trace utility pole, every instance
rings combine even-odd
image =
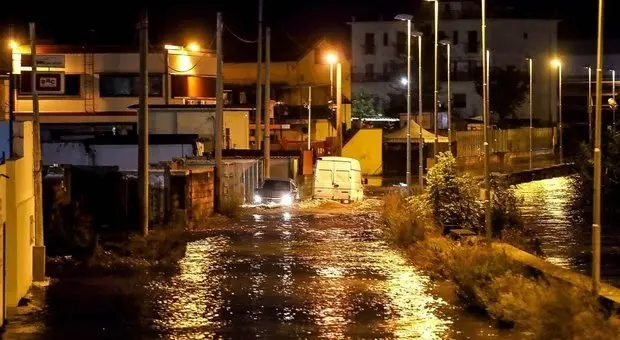
[[[312,86],[309,86],[308,89],[308,138],[308,144],[307,146],[308,150],[312,150],[311,139],[311,118],[312,112],[311,108],[312,102]]]
[[[419,167],[418,171],[419,181],[419,185],[422,191],[424,190],[424,146],[425,142],[423,136],[423,129],[422,125],[423,113],[423,99],[422,92],[423,94],[422,71],[422,33],[417,31],[416,35],[418,43],[418,113],[419,135]]]
[[[439,145],[438,124],[438,90],[438,45],[439,11],[439,0],[433,0],[434,2],[434,63],[434,132],[435,136],[434,145],[434,155],[436,156],[438,152]]]
[[[486,34],[486,0],[481,0],[481,26],[482,44],[481,48],[483,76],[483,91],[484,141],[484,197],[485,219],[485,227],[487,240],[490,242],[492,238],[492,228],[491,211],[490,190],[489,167],[489,130],[488,103],[488,90],[487,61]]]
[[[593,137],[592,122],[593,118],[592,115],[593,111],[592,98],[592,68],[589,66],[587,67],[588,71],[588,102],[587,109],[588,107],[588,112],[589,142],[591,146],[593,142]]]
[[[529,75],[529,132],[529,165],[530,171],[533,166],[532,162],[533,154],[533,59],[528,57]]]
[[[139,219],[140,227],[144,236],[148,235],[149,229],[149,148],[148,105],[148,63],[148,18],[146,10],[143,10],[139,28],[140,30],[140,58],[139,62],[140,66],[140,80],[138,130],[139,140],[138,151],[138,155]]]
[[[411,127],[410,129],[411,121],[411,85],[412,81],[411,76],[411,43],[412,27],[411,18],[408,18],[407,23],[407,94],[406,98],[407,102],[407,119],[406,126],[407,130],[406,137],[406,154],[406,183],[408,192],[411,192]]]
[[[33,277],[34,281],[45,281],[45,250],[43,230],[42,184],[42,164],[41,149],[40,126],[39,105],[37,84],[36,39],[35,23],[29,23],[31,51],[31,60],[32,70],[31,75],[32,93],[33,115],[33,168],[35,204],[35,244],[33,250]]]
[[[446,46],[447,50],[447,105],[448,115],[447,119],[448,125],[448,132],[449,150],[452,154],[452,132],[451,125],[452,103],[451,77],[451,43],[447,42]]]
[[[342,69],[341,64],[342,63],[338,62],[336,68],[336,116],[337,124],[338,146],[338,156],[342,156],[343,140],[342,117]]]
[[[257,59],[257,77],[256,100],[255,132],[255,149],[260,151],[261,145],[261,138],[262,134],[261,125],[262,103],[262,85],[263,81],[262,76],[262,54],[263,56],[262,48],[263,12],[263,0],[259,0],[258,16],[258,20]]]
[[[270,94],[270,70],[271,36],[271,32],[270,27],[266,27],[266,61],[265,84],[265,101],[264,120],[265,128],[263,148],[264,152],[264,178],[270,178],[270,113],[271,103]]]
[[[594,186],[593,209],[592,240],[593,247],[592,252],[592,282],[593,294],[597,297],[600,289],[601,246],[600,242],[601,226],[601,165],[602,161],[601,148],[602,105],[602,87],[603,47],[603,30],[604,0],[599,0],[598,5],[597,49],[596,82],[595,122],[594,166]]]
[[[10,48],[9,71],[9,108],[8,112],[9,118],[9,152],[8,156],[10,160],[13,156],[13,126],[14,122],[15,100],[15,96],[14,92],[15,86],[13,64],[13,51],[15,43],[13,39],[14,39],[14,34],[13,27],[11,24],[9,27]]]
[[[222,144],[223,122],[223,102],[224,98],[223,93],[223,75],[222,40],[222,31],[223,27],[222,16],[219,11],[217,15],[216,52],[217,73],[216,82],[216,102],[215,125],[215,206],[217,212],[221,212],[222,204],[222,198],[223,192],[222,188],[223,184],[222,179]]]

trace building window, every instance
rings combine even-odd
[[[79,74],[66,74],[65,77],[65,95],[70,96],[79,96],[81,92],[81,75]]]
[[[135,74],[101,74],[99,77],[99,87],[100,97],[135,97],[139,96],[140,86],[139,75]],[[162,97],[163,93],[162,75],[149,75],[148,81],[149,83],[149,96],[156,97]]]
[[[479,52],[478,49],[478,32],[476,31],[468,31],[468,45],[467,49],[468,53],[475,53]]]
[[[398,32],[397,35],[397,42],[396,44],[397,54],[402,55],[406,54],[407,52],[407,36],[405,32]]]
[[[526,40],[528,39],[528,34],[529,33],[525,32],[523,34],[523,39]]]
[[[454,108],[466,108],[467,106],[467,98],[466,94],[462,93],[454,93],[453,96],[452,101]]]
[[[389,73],[389,65],[390,67],[389,63],[384,63],[383,66],[383,73],[384,75],[388,75]]]
[[[174,98],[215,98],[215,89],[216,77],[206,77],[186,75],[171,75],[171,96]]]
[[[370,63],[365,65],[365,73],[366,77],[370,77],[369,78],[373,77],[374,73],[374,64]]]
[[[452,43],[455,45],[457,45],[459,42],[459,32],[457,31],[453,31],[453,39]]]
[[[364,47],[366,56],[367,55],[374,55],[375,53],[375,38],[374,33],[366,33],[365,36],[365,40]]]
[[[387,32],[383,33],[383,44],[384,46],[388,46],[389,42],[389,36]]]

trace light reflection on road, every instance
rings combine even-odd
[[[250,216],[189,245],[179,274],[165,281],[154,281],[149,288],[154,304],[153,308],[159,331],[171,338],[219,337],[250,338],[256,337],[321,338],[363,337],[370,338],[437,339],[445,337],[453,321],[438,309],[445,307],[446,302],[430,293],[430,279],[416,271],[397,250],[392,249],[379,237],[376,219],[363,215],[347,216],[313,215],[299,216],[289,213]]]

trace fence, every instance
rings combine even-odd
[[[530,128],[519,128],[517,129],[495,130],[489,130],[489,145],[491,153],[514,153],[529,152]],[[484,138],[484,131],[459,131],[456,133],[457,153],[457,157],[478,157],[483,155],[484,150],[483,146]],[[556,137],[555,128],[532,128],[532,149],[537,152],[553,152]]]

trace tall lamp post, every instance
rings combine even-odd
[[[588,102],[587,105],[589,134],[588,133],[589,138],[589,142],[592,146],[593,139],[592,120],[593,119],[592,115],[593,107],[592,102],[593,104],[592,97],[592,68],[589,66],[585,67],[588,71],[588,99],[587,97]]]
[[[407,75],[406,79],[407,87],[407,118],[406,127],[407,133],[406,156],[406,183],[408,188],[412,187],[411,186],[411,132],[410,128],[411,112],[411,30],[412,32],[411,24],[412,16],[407,14],[400,14],[395,17],[396,20],[407,21]]]
[[[559,133],[559,149],[560,163],[563,163],[563,136],[562,113],[562,62],[557,58],[552,60],[551,65],[558,68],[558,103]]]
[[[449,151],[452,152],[452,143],[451,120],[452,102],[451,79],[451,44],[450,40],[445,39],[439,42],[446,47],[447,57],[447,117],[448,131]]]
[[[533,80],[533,60],[530,56],[526,60],[528,61],[529,79],[529,110],[529,166],[530,170],[532,169],[533,139]]]
[[[594,184],[593,207],[592,242],[593,246],[592,253],[592,283],[593,293],[598,296],[600,285],[600,257],[601,207],[601,152],[602,98],[602,88],[603,46],[603,28],[604,0],[598,0],[597,44],[596,79],[595,125],[594,163]]]
[[[334,81],[334,66],[338,61],[338,57],[336,53],[334,52],[330,52],[325,55],[325,59],[329,66],[329,70],[330,90],[330,99],[333,99]]]
[[[487,106],[488,86],[487,79],[487,66],[486,29],[486,0],[482,0],[481,3],[481,47],[483,78],[483,117],[484,127],[483,131],[484,139],[484,197],[485,219],[485,223],[486,239],[490,242],[492,238],[492,223],[491,206],[490,189],[489,166],[489,156],[488,125],[488,119],[487,115],[488,111]]]
[[[434,106],[433,112],[434,118],[434,133],[435,137],[434,142],[434,155],[437,155],[439,141],[438,134],[438,123],[437,125],[438,117],[438,47],[439,43],[438,38],[439,16],[439,0],[425,0],[429,2],[434,2],[434,102],[433,106]]]
[[[616,90],[615,86],[616,78],[616,73],[615,69],[611,69],[612,77],[612,95],[611,99],[610,104],[612,111],[612,132],[615,136],[616,126],[616,110],[617,106],[616,99]]]
[[[419,142],[418,146],[419,152],[419,160],[418,173],[419,185],[422,191],[424,187],[424,162],[424,143],[422,122],[423,116],[422,76],[422,32],[412,32],[412,36],[416,37],[418,42],[418,114],[419,136]]]

